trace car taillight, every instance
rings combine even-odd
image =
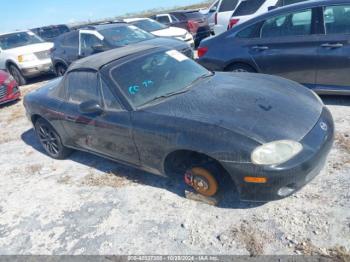
[[[50,49],[50,53],[52,53],[57,49],[54,47]]]
[[[239,21],[239,19],[232,18],[232,20],[231,18],[228,26],[228,30],[233,28]]]
[[[200,47],[197,49],[198,55],[199,58],[205,55],[208,51],[208,47]]]
[[[198,29],[199,26],[197,22],[193,20],[189,20],[188,23],[188,30],[192,33],[196,33]]]

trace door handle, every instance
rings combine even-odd
[[[253,46],[252,48],[253,50],[262,51],[268,50],[270,48],[267,46]]]
[[[327,44],[322,44],[321,47],[326,48],[339,48],[343,47],[343,44],[339,43],[325,43]]]

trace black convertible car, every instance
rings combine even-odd
[[[125,47],[92,56],[75,62],[68,70],[66,75],[25,96],[24,103],[29,118],[34,125],[38,137],[46,152],[53,158],[62,159],[68,156],[72,149],[87,151],[158,174],[177,174],[183,176],[186,183],[205,196],[213,196],[219,191],[226,175],[234,182],[242,200],[265,201],[280,199],[292,194],[301,188],[319,173],[325,162],[333,142],[334,125],[330,112],[313,92],[294,82],[273,76],[244,73],[212,73],[177,51],[151,45]]]

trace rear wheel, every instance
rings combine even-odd
[[[16,66],[12,64],[8,66],[8,70],[9,72],[13,77],[16,81],[19,86],[25,85],[27,81],[26,80],[22,73],[17,66]]]
[[[38,119],[35,124],[35,130],[38,138],[41,144],[49,156],[55,159],[64,159],[71,154],[71,150],[65,147],[62,143],[60,138],[58,134],[52,126],[46,121],[42,119]]]
[[[256,73],[256,70],[250,66],[246,64],[234,64],[230,66],[227,70],[227,71],[232,72],[245,72]]]
[[[56,75],[59,77],[61,76],[65,76],[64,75],[67,70],[67,67],[65,65],[61,64],[57,64],[55,68]]]
[[[212,165],[206,164],[202,165],[196,165],[187,170],[185,174],[185,183],[190,186],[198,193],[205,196],[210,197],[211,197],[217,194],[219,190],[219,185],[218,181],[216,177],[215,170]]]

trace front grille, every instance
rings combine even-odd
[[[44,60],[50,58],[50,51],[48,50],[44,51],[38,52],[35,53],[36,57],[40,60]]]
[[[0,99],[3,99],[7,94],[7,87],[3,85],[1,85],[0,88]]]

